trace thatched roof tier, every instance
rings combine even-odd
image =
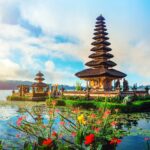
[[[17,88],[23,87],[28,88],[31,86],[29,85],[18,85]]]
[[[105,25],[101,23],[102,24],[97,24],[95,25],[96,29],[98,27],[104,27],[105,29],[106,25]]]
[[[88,57],[91,58],[106,58],[104,59],[108,58],[107,59],[113,58],[113,55],[109,53],[102,53],[104,54],[100,53],[96,53],[92,54]]]
[[[100,20],[95,22],[97,23],[95,24],[101,24],[105,25],[105,22]]]
[[[37,77],[33,80],[37,80],[37,81],[41,80],[41,81],[45,80],[45,79],[41,77]]]
[[[108,46],[110,45],[110,43],[106,41],[94,41],[96,42],[92,42],[91,45],[95,45],[94,46],[102,44]]]
[[[106,32],[100,31],[96,31],[98,32],[94,32],[94,35],[108,35],[108,33]]]
[[[38,76],[44,76],[40,71],[35,75]]]
[[[109,38],[104,36],[98,35],[97,35],[93,37],[94,40],[98,40],[103,39],[104,40],[108,40]]]
[[[98,69],[100,68],[94,69],[93,69],[89,68],[91,69],[86,69],[75,74],[77,77],[82,78],[86,78],[101,77],[110,77],[119,78],[123,78],[127,76],[127,75],[121,72],[114,69],[108,69],[110,70],[103,68],[105,69]]]
[[[105,46],[97,47],[98,46],[94,47],[90,50],[93,51],[97,52],[100,51],[108,51],[106,52],[113,50],[110,48]]]
[[[107,61],[97,60],[93,60],[91,61],[86,63],[85,65],[91,67],[96,68],[101,66],[108,67],[112,67],[117,66],[115,65],[117,64],[112,61]]]
[[[100,27],[96,28],[95,27],[94,31],[107,31],[107,29]]]
[[[31,87],[47,87],[48,85],[44,83],[35,83],[31,85],[33,86]]]

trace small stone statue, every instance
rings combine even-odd
[[[129,88],[128,81],[124,79],[123,82],[123,91],[129,91]]]

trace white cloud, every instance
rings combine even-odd
[[[63,59],[74,59],[81,60],[83,63],[89,60],[88,56],[91,52],[89,51],[91,47],[93,27],[95,23],[89,12],[84,11],[85,7],[82,3],[81,6],[76,5],[78,2],[59,0],[57,2],[50,0],[45,0],[43,3],[43,0],[28,0],[24,1],[20,0],[0,0],[0,63],[6,67],[2,67],[3,73],[0,73],[0,78],[17,78],[28,79],[32,80],[35,73],[39,70],[43,69],[46,73],[47,78],[52,78],[49,80],[58,82],[62,81],[67,82],[74,78],[73,72],[66,67],[68,66],[64,66],[64,68],[57,68],[57,67],[52,60],[46,61],[48,60],[43,61],[36,58],[39,56],[44,56]],[[110,32],[110,42],[112,43],[112,47],[113,51],[111,53],[115,56],[113,60],[118,64],[117,68],[124,72],[129,73],[135,72],[143,77],[148,78],[150,74],[149,69],[150,63],[149,59],[150,55],[149,50],[149,44],[150,38],[146,35],[143,39],[136,31],[134,35],[128,29],[124,29],[122,33],[122,29],[118,23],[118,26],[110,26],[110,30],[107,31]],[[40,27],[43,31],[43,35],[38,37],[34,37],[28,29],[23,28],[20,24],[20,20],[25,20],[30,24],[36,27]],[[72,38],[77,39],[78,43],[56,43],[54,39],[55,35],[59,35]],[[139,44],[134,45],[130,45],[130,40],[134,40],[135,36]],[[74,8],[70,7],[71,4],[75,4]],[[8,72],[8,69],[12,74],[11,76]],[[127,68],[123,68],[122,66],[127,66]],[[81,13],[81,8],[83,9]]]

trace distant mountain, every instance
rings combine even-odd
[[[0,80],[0,90],[16,90],[18,85],[22,85],[20,84],[27,85],[31,85],[34,83],[29,81],[24,81],[12,80],[8,80],[4,81]],[[63,87],[62,86],[67,90],[73,90],[76,88],[74,86],[64,85],[59,85],[59,88]],[[52,85],[50,84],[49,84],[50,86]]]
[[[11,80],[8,80],[4,81],[0,81],[0,90],[13,90],[17,89],[17,86],[21,84],[28,85],[32,85],[33,83],[34,82],[26,81],[21,81]]]
[[[0,80],[0,90],[16,90],[18,85],[22,84],[27,85],[31,85],[34,83],[29,81],[24,81],[12,80],[8,80],[4,81]],[[63,85],[59,85],[59,89],[60,88],[63,86],[65,89],[66,90],[75,90],[75,86]],[[145,87],[148,86],[150,90],[150,85],[140,85],[142,86],[138,86],[137,89],[140,90],[145,90]],[[132,87],[133,86],[130,86],[130,90]],[[52,85],[50,84],[49,84],[50,86]]]

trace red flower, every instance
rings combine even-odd
[[[85,137],[85,141],[84,144],[87,145],[92,144],[93,143],[95,138],[94,134],[89,134],[89,135]]]
[[[46,139],[43,141],[42,145],[49,146],[51,145],[53,141],[49,138],[47,139]]]
[[[118,124],[116,123],[118,122],[114,121],[110,123],[112,127],[113,126],[116,126]]]
[[[121,140],[117,138],[113,138],[110,142],[110,144],[117,144],[121,143]]]
[[[64,121],[60,121],[59,124],[63,126],[65,125],[65,122]]]
[[[54,130],[52,133],[52,136],[57,137],[58,135]]]

